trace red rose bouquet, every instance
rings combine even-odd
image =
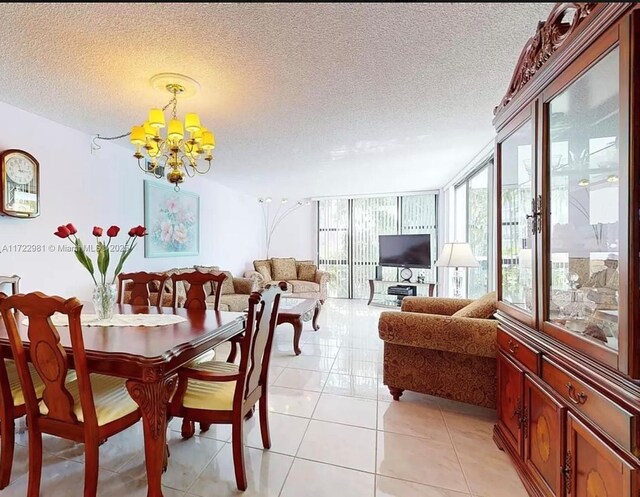
[[[143,237],[147,234],[145,226],[137,226],[130,229],[128,233],[129,237],[120,252],[120,256],[113,274],[113,278],[110,282],[106,279],[111,259],[112,239],[119,234],[120,228],[115,225],[106,230],[107,241],[102,239],[104,229],[95,225],[92,232],[96,239],[96,249],[97,255],[96,264],[100,277],[100,282],[96,278],[93,261],[87,254],[86,248],[81,239],[77,237],[77,231],[73,224],[66,224],[58,227],[54,234],[63,239],[68,239],[74,247],[74,253],[79,262],[85,267],[90,274],[96,286],[94,293],[94,306],[101,319],[110,318],[113,314],[113,309],[116,297],[115,284],[116,278],[122,271],[123,265],[136,246],[137,238]]]

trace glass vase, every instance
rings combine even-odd
[[[93,293],[93,303],[95,311],[99,319],[111,319],[113,316],[115,311],[116,295],[116,284],[99,284],[95,286]]]

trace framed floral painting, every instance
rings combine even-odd
[[[199,254],[199,195],[181,190],[176,192],[173,187],[161,185],[154,181],[144,180],[144,222],[149,234],[144,238],[145,244],[145,257],[193,256]]]

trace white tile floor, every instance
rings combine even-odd
[[[231,452],[229,426],[216,426],[183,442],[179,433],[180,420],[173,420],[169,430],[170,457],[168,470],[163,477],[165,497],[211,496],[288,497],[526,497],[526,493],[506,455],[498,450],[490,439],[495,412],[406,391],[400,402],[393,402],[382,382],[382,343],[377,336],[377,322],[381,308],[367,307],[363,301],[330,300],[325,304],[320,320],[321,329],[314,333],[307,322],[303,335],[302,356],[293,355],[291,325],[278,327],[272,360],[270,398],[272,449],[262,450],[257,416],[247,422],[245,454],[249,488],[244,494],[236,491]],[[139,424],[107,441],[101,448],[99,497],[144,497],[146,493],[142,430]],[[41,496],[51,497],[82,496],[83,474],[83,446],[47,436],[44,443],[45,457]],[[2,491],[2,497],[26,496],[27,436],[20,422],[11,485]]]

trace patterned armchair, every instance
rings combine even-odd
[[[387,385],[394,399],[398,400],[405,389],[495,409],[496,403],[496,384],[497,322],[491,318],[496,310],[496,293],[490,293],[477,300],[419,297],[408,297],[403,300],[401,312],[382,312],[379,321],[379,336],[384,342],[383,383]]]
[[[267,260],[257,260],[253,261],[255,271],[246,272],[245,277],[257,278],[259,286],[263,287],[268,284],[276,284],[281,281],[286,282],[290,298],[316,298],[323,304],[327,297],[327,286],[329,273],[319,270],[312,260],[296,260],[292,258],[272,258]]]

